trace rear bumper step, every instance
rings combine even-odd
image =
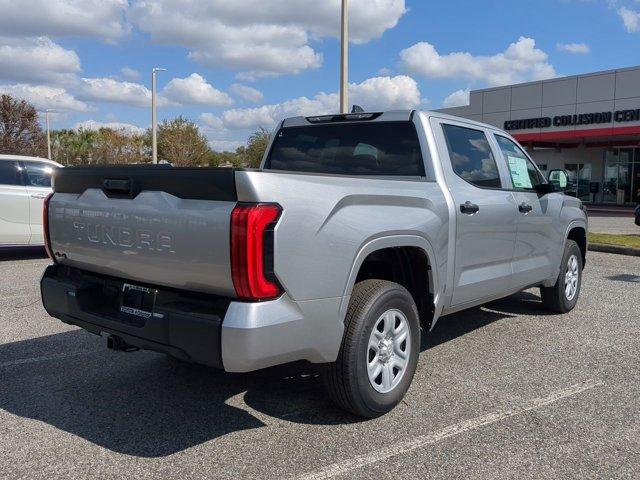
[[[223,369],[221,353],[221,325],[231,300],[210,295],[195,295],[175,290],[152,287],[157,290],[154,309],[149,319],[120,312],[121,295],[123,282],[115,278],[89,273],[73,268],[53,264],[47,268],[41,281],[41,292],[44,307],[49,314],[67,323],[75,325],[97,334],[106,333],[120,338],[130,346],[167,353],[180,359]]]

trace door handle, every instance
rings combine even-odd
[[[479,210],[479,206],[468,201],[460,205],[460,209],[461,213],[465,214],[472,215],[478,212]]]
[[[526,214],[532,211],[532,206],[523,202],[524,203],[520,204],[518,208],[521,213],[525,213]]]
[[[40,199],[44,199],[48,196],[47,195],[46,193],[33,193],[35,194],[31,194],[32,199],[33,198]]]

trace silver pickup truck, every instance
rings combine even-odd
[[[421,332],[432,329],[440,317],[533,287],[540,287],[543,304],[557,313],[569,312],[578,300],[587,247],[587,217],[580,201],[561,192],[566,183],[565,171],[551,171],[548,182],[521,147],[508,134],[494,127],[434,112],[394,111],[288,118],[279,124],[260,169],[178,168],[164,166],[67,167],[56,174],[53,193],[45,207],[46,246],[53,261],[40,281],[43,302],[48,314],[97,334],[106,333],[111,349],[148,349],[233,372],[245,372],[302,359],[319,365],[330,396],[340,406],[360,416],[373,417],[389,411],[402,399],[412,380],[420,352]]]

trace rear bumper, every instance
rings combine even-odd
[[[187,296],[176,291],[158,289],[157,299],[152,316],[146,319],[123,314],[119,310],[120,293],[122,289],[122,281],[108,277],[92,274],[64,266],[52,265],[46,269],[41,282],[41,293],[44,307],[50,315],[70,324],[76,325],[96,334],[105,333],[119,336],[129,344],[139,348],[163,352],[184,360],[219,368],[223,368],[220,345],[220,332],[222,320],[231,300],[201,295]]]
[[[158,291],[152,317],[144,319],[121,313],[119,309],[122,280],[59,265],[52,265],[47,268],[41,281],[41,292],[44,307],[51,316],[98,334],[103,332],[121,337],[126,343],[144,349],[164,352],[181,359],[223,369],[230,372],[245,372],[299,360],[321,363],[335,361],[342,338],[343,324],[339,314],[341,297],[299,302],[294,302],[286,294],[273,301],[254,303],[237,302],[233,299],[150,286]]]

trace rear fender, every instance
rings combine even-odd
[[[424,237],[417,235],[392,235],[371,239],[364,243],[359,250],[353,263],[344,291],[343,297],[340,306],[340,319],[343,321],[346,315],[352,291],[360,269],[365,259],[373,252],[387,248],[398,247],[417,247],[423,250],[426,255],[431,267],[429,278],[431,287],[434,297],[434,316],[431,328],[434,326],[442,310],[442,304],[443,296],[440,290],[435,253],[431,243]]]

